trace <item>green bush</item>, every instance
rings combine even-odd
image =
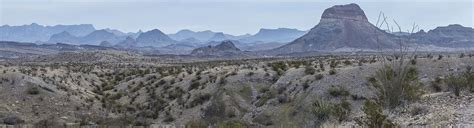
[[[460,92],[465,88],[467,84],[467,79],[466,81],[465,77],[461,76],[462,75],[457,76],[453,74],[451,74],[447,76],[445,81],[449,88],[456,96],[460,96]]]
[[[311,75],[315,74],[316,70],[315,68],[310,66],[306,66],[305,69],[305,74],[310,75]]]
[[[388,119],[386,115],[384,115],[382,109],[382,105],[381,105],[374,101],[370,100],[366,100],[363,105],[362,110],[363,111],[365,115],[361,118],[360,119],[356,119],[357,124],[363,127],[374,128],[393,128],[397,126],[392,122],[392,121]]]
[[[272,63],[269,63],[269,66],[272,67],[272,70],[276,71],[278,76],[282,75],[283,75],[283,74],[288,68],[285,62],[276,62]]]
[[[218,128],[247,128],[246,122],[245,124],[243,121],[231,120],[233,121],[228,121],[222,122],[218,124]]]
[[[332,107],[333,107],[333,105],[327,101],[323,100],[319,100],[314,103],[314,105],[315,107],[313,112],[318,119],[322,121],[323,121],[327,120],[330,116]]]
[[[352,65],[352,62],[350,60],[346,60],[342,62],[346,65]]]
[[[334,69],[332,69],[329,71],[329,75],[332,75],[336,74],[336,70]]]
[[[333,114],[337,119],[339,121],[343,121],[347,119],[351,112],[351,105],[347,100],[343,100],[339,103],[334,105],[332,112],[332,116]]]
[[[325,76],[322,74],[316,74],[315,76],[315,80],[320,80]]]
[[[27,90],[27,93],[31,95],[38,95],[40,92],[39,88],[36,86],[31,86],[33,87],[29,87]]]
[[[344,96],[349,96],[350,94],[351,93],[344,88],[345,87],[332,85],[331,86],[328,90],[328,92],[331,96],[338,97],[342,96],[346,97]]]
[[[189,91],[199,88],[201,85],[202,84],[198,81],[193,81],[189,87],[188,90]]]
[[[206,93],[207,94],[202,94],[197,96],[194,100],[190,102],[190,107],[194,107],[198,105],[200,105],[210,100],[211,96],[210,94]]]
[[[260,90],[261,92],[264,91],[264,94],[260,97],[256,97],[258,98],[258,100],[255,105],[255,106],[259,107],[264,105],[267,101],[275,97],[276,93],[276,91],[274,90],[266,90],[265,92],[264,89],[269,89],[267,88],[262,88],[262,90]]]

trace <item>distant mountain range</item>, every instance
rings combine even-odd
[[[48,41],[52,35],[64,32],[68,32],[70,34],[74,36],[84,36],[96,30],[91,24],[71,25],[65,25],[47,26],[39,25],[35,23],[33,23],[29,25],[15,26],[10,26],[6,25],[0,26],[0,39],[3,41],[8,41],[29,42],[44,41]]]
[[[147,53],[174,54],[200,54],[200,50],[207,54],[212,55],[214,51],[222,46],[231,46],[243,51],[274,55],[298,53],[311,52],[325,52],[355,50],[374,50],[395,49],[399,47],[400,40],[408,43],[407,45],[413,46],[426,51],[435,50],[467,48],[474,48],[474,29],[470,27],[464,27],[456,24],[436,28],[427,32],[423,30],[413,34],[402,32],[398,32],[390,33],[377,27],[369,22],[363,10],[356,4],[349,4],[345,5],[337,5],[329,8],[324,11],[319,22],[315,27],[308,31],[303,31],[295,29],[284,28],[270,29],[261,29],[254,35],[248,34],[235,36],[221,32],[205,31],[194,31],[185,29],[173,34],[166,34],[158,29],[154,29],[146,32],[139,31],[126,33],[113,29],[106,29],[96,30],[91,24],[45,26],[34,23],[29,25],[15,26],[10,26],[6,25],[0,26],[0,41],[21,42],[32,42],[38,44],[71,44],[77,47],[89,45],[125,50],[140,51],[146,51]]]
[[[137,47],[149,46],[162,47],[173,44],[180,43],[206,44],[213,41],[234,40],[238,40],[243,43],[248,43],[252,44],[257,43],[285,43],[293,40],[304,34],[306,32],[295,29],[282,28],[276,29],[262,29],[254,35],[246,34],[237,36],[220,32],[214,32],[209,30],[205,31],[194,31],[186,29],[180,31],[174,34],[169,34],[167,35],[157,29],[146,32],[139,31],[135,33],[133,32],[126,33],[115,29],[109,29],[109,28],[98,30],[94,28],[92,24],[72,25],[67,25],[45,26],[34,23],[30,25],[14,26],[5,25],[0,27],[0,33],[1,41],[31,42],[38,43],[63,43],[80,45],[83,44],[98,45],[104,41],[114,45],[124,41],[129,37],[137,41]]]

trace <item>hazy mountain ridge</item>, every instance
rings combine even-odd
[[[470,27],[465,27],[461,25],[455,24],[451,25],[438,27],[434,29],[427,32],[422,31],[415,33],[410,36],[416,43],[432,45],[444,47],[460,48],[467,47],[474,47],[474,29]]]
[[[259,32],[254,35],[245,38],[239,39],[239,41],[251,43],[254,42],[264,42],[262,43],[274,42],[285,43],[290,42],[300,37],[306,33],[307,33],[307,31],[303,31],[296,29],[283,28],[273,29],[265,29],[263,28],[259,30]]]
[[[113,33],[106,30],[96,30],[86,35],[81,37],[77,37],[72,35],[67,32],[63,32],[56,34],[52,35],[48,42],[53,43],[61,43],[76,44],[80,45],[81,44],[98,45],[103,41],[105,41],[115,44],[125,39],[127,37],[123,36],[118,36]]]
[[[0,26],[0,39],[3,41],[11,41],[26,42],[47,41],[52,35],[60,33],[65,31],[75,36],[84,36],[94,31],[96,31],[95,30],[94,26],[90,24],[70,25],[63,25],[47,26],[39,25],[35,23],[33,23],[29,25],[13,26],[6,25]]]

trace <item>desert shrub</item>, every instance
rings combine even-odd
[[[350,60],[346,60],[342,62],[346,65],[352,65],[352,62]]]
[[[363,105],[362,110],[363,111],[365,115],[361,118],[360,119],[356,119],[357,124],[363,127],[374,128],[392,128],[397,126],[391,121],[391,120],[387,118],[387,116],[383,114],[382,107],[382,105],[381,105],[376,102],[372,100],[366,100]]]
[[[194,106],[200,105],[210,100],[211,96],[211,94],[205,93],[207,94],[202,94],[197,96],[194,100],[190,102],[190,107],[196,107]]]
[[[347,119],[351,112],[351,105],[347,100],[343,100],[339,103],[334,105],[332,111],[332,115],[335,116],[338,121],[343,121]]]
[[[169,115],[168,116],[167,115],[163,121],[164,122],[172,122],[176,119],[175,118]]]
[[[319,100],[315,102],[314,105],[315,108],[314,108],[313,112],[318,119],[322,121],[323,121],[327,120],[330,116],[331,112],[331,110],[333,106],[330,102],[323,100]]]
[[[410,62],[410,64],[415,65],[416,65],[417,62],[416,59],[411,59]]]
[[[250,72],[246,75],[248,76],[252,76],[256,73],[253,72]]]
[[[366,97],[353,94],[354,95],[351,95],[352,100],[363,100],[368,99]]]
[[[388,65],[376,71],[376,76],[368,79],[369,85],[375,88],[378,100],[383,106],[387,106],[393,108],[397,106],[406,101],[413,101],[418,100],[422,93],[423,93],[421,89],[421,84],[418,79],[418,73],[416,69],[407,65],[402,63],[401,66],[394,65],[395,69]]]
[[[335,75],[336,74],[336,70],[335,69],[331,69],[329,72],[329,75]]]
[[[247,128],[247,126],[245,122],[237,120],[230,120],[232,121],[227,121],[219,123],[218,124],[218,128]]]
[[[418,104],[413,104],[413,107],[409,110],[411,115],[414,116],[427,113],[428,112],[428,108],[425,106]]]
[[[259,124],[266,125],[264,126],[269,126],[274,124],[273,120],[271,119],[272,115],[271,117],[270,115],[266,113],[262,113],[262,114],[256,116],[253,120],[253,122],[255,122]]]
[[[288,68],[286,64],[287,63],[281,62],[276,62],[272,63],[269,63],[269,66],[272,67],[272,70],[276,71],[278,76],[282,75],[283,75],[283,74]]]
[[[333,59],[333,60],[330,61],[330,68],[335,68],[339,65],[339,61],[337,61]]]
[[[185,128],[208,128],[209,124],[206,122],[202,120],[195,120],[187,122],[185,126],[187,127]]]
[[[274,90],[270,90],[264,91],[262,87],[261,93],[263,90],[264,92],[265,93],[261,95],[263,96],[258,97],[257,96],[258,100],[255,104],[255,106],[259,107],[264,105],[267,101],[275,97],[275,96],[277,92]]]
[[[27,93],[31,95],[36,95],[40,93],[40,89],[36,86],[32,86],[27,89]]]
[[[316,70],[315,68],[310,66],[306,66],[305,69],[305,74],[310,75],[311,75],[315,74]]]
[[[322,74],[316,74],[315,76],[315,80],[320,80],[325,76]]]
[[[443,57],[443,55],[439,55],[438,58],[438,60],[441,60]]]
[[[305,90],[310,86],[308,82],[304,82],[302,85],[304,90]]]
[[[319,68],[323,71],[325,70],[324,65],[324,63],[320,62],[319,64]]]
[[[344,96],[348,96],[350,95],[349,91],[347,91],[344,87],[340,86],[330,85],[332,86],[328,89],[328,93],[332,96],[337,97],[342,96],[346,97]]]
[[[3,123],[9,125],[16,125],[25,123],[25,121],[19,117],[15,116],[10,116],[12,117],[8,117],[3,119]]]
[[[445,81],[448,86],[448,87],[456,96],[460,96],[460,92],[464,89],[467,84],[467,81],[464,76],[451,74],[447,76]]]
[[[188,90],[189,91],[199,88],[201,85],[199,81],[193,81],[189,87]]]

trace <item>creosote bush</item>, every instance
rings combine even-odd
[[[316,70],[315,68],[310,66],[306,66],[305,69],[305,74],[310,75],[311,75],[315,74]]]
[[[336,74],[336,70],[335,69],[331,69],[329,72],[329,75],[335,75]]]
[[[319,74],[315,75],[315,80],[320,80],[325,76],[322,74]]]
[[[340,86],[337,86],[333,85],[328,89],[328,93],[332,96],[336,97],[343,96],[345,97],[350,95],[349,91],[347,91],[344,87]]]
[[[33,87],[29,87],[27,90],[27,93],[31,95],[36,95],[40,93],[40,91],[38,87],[36,86],[31,86]]]

